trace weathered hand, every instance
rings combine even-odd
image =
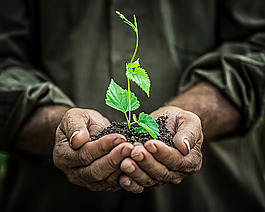
[[[131,158],[124,159],[121,164],[121,169],[125,174],[122,175],[119,180],[121,185],[124,189],[135,193],[139,193],[143,191],[144,187],[155,186],[159,186],[165,183],[179,184],[185,176],[193,174],[201,169],[202,157],[201,148],[203,141],[203,136],[200,119],[194,114],[176,107],[169,107],[163,107],[152,113],[151,116],[155,118],[162,115],[168,115],[166,126],[174,136],[173,140],[175,148],[168,146],[162,142],[157,140],[150,140],[143,145],[139,143],[135,143],[134,148],[131,153]]]
[[[109,121],[96,111],[92,110],[75,108],[70,110],[66,113],[56,131],[56,141],[53,153],[54,164],[66,174],[70,182],[87,188],[94,191],[114,191],[120,189],[120,185],[118,183],[118,179],[121,173],[119,166],[122,160],[130,155],[133,145],[129,143],[127,143],[125,137],[119,134],[113,134],[105,136],[97,140],[90,141],[90,138],[96,135],[103,130],[103,128],[109,125]],[[70,146],[70,139],[72,144]]]

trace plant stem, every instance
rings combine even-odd
[[[127,120],[127,123],[129,123],[129,120],[126,112],[124,112],[126,120]],[[130,125],[131,125],[131,124],[130,123]]]
[[[135,28],[134,30],[136,35],[136,42],[134,52],[129,64],[131,64],[133,61],[136,55],[138,48],[139,39],[138,30],[136,17],[134,14],[134,18]],[[128,92],[128,98],[129,110],[128,114],[129,112],[128,117],[129,115],[128,122],[128,127],[130,130],[131,122],[131,106],[130,91],[130,81],[128,77],[127,76]]]
[[[128,127],[130,130],[131,122],[130,124],[131,116],[131,106],[130,91],[130,81],[128,77],[127,76],[127,80],[128,86],[127,84],[128,90],[128,103],[129,107],[128,116],[129,116],[128,121]]]
[[[139,37],[138,32],[138,28],[137,28],[134,30],[136,34],[136,43],[134,52],[132,57],[130,61],[130,63],[132,63],[136,55],[138,49]]]

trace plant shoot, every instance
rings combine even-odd
[[[150,80],[148,74],[140,65],[140,59],[135,60],[136,55],[138,50],[139,40],[139,36],[138,29],[137,20],[135,15],[133,15],[133,23],[127,19],[124,15],[117,11],[116,12],[123,21],[132,28],[135,33],[136,39],[134,51],[129,63],[126,63],[126,70],[127,86],[127,90],[120,87],[112,78],[107,91],[107,92],[105,101],[107,105],[111,107],[124,113],[129,129],[136,123],[140,126],[132,128],[139,132],[147,132],[155,139],[159,136],[159,132],[158,125],[154,119],[149,115],[142,112],[140,113],[138,118],[134,113],[133,116],[133,123],[131,112],[134,111],[140,107],[140,104],[137,98],[133,92],[131,92],[131,81],[137,84],[146,94],[149,98],[150,86]]]

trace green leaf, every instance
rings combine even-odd
[[[126,63],[127,69],[133,68],[140,67],[139,57],[137,60],[131,63],[127,64]]]
[[[137,127],[133,128],[136,132],[145,133],[149,133],[142,127]]]
[[[133,21],[136,23],[136,25],[135,25],[126,18],[123,14],[118,11],[116,11],[116,15],[117,13],[121,19],[124,20],[124,24],[125,23],[131,27],[134,31],[137,31],[137,26],[136,20]],[[135,17],[134,19],[136,19]]]
[[[139,132],[148,133],[143,127],[139,126],[139,127],[132,128],[136,131]],[[137,124],[138,122],[137,118],[135,114],[133,114],[133,119]]]
[[[136,28],[137,29],[138,28],[137,24],[137,20],[135,14],[133,15],[134,21],[134,25]]]
[[[147,95],[149,98],[150,86],[150,80],[148,75],[146,71],[143,69],[139,67],[134,68],[128,68],[126,72],[126,76],[131,80],[137,84]],[[133,66],[135,65],[137,64],[133,64]],[[129,67],[129,65],[127,66]]]
[[[121,13],[118,11],[116,11],[116,15],[117,13],[121,19],[126,20],[125,16]]]
[[[139,125],[139,126],[143,127],[155,140],[159,135],[159,132],[158,125],[154,119],[150,116],[149,115],[144,113],[145,112],[140,113],[138,121],[135,115],[133,115],[133,117],[134,121],[138,123]]]
[[[133,120],[136,122],[138,122],[137,118],[135,114],[133,114]]]
[[[115,83],[113,79],[112,79],[109,85],[107,92],[105,101],[107,105],[124,113],[128,112],[129,111],[128,96],[128,91],[122,88],[117,84]],[[136,97],[134,93],[130,92],[131,104],[131,111],[133,111],[139,108],[140,104]]]

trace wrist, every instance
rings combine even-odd
[[[201,119],[204,133],[206,138],[213,138],[224,135],[228,133],[231,133],[237,129],[238,129],[240,121],[240,113],[238,109],[216,88],[210,84],[206,82],[201,82],[196,85],[166,104],[168,106],[176,106],[188,111],[195,113]]]
[[[24,153],[38,156],[43,157],[51,157],[54,144],[55,134],[56,129],[60,122],[63,116],[70,107],[62,105],[48,105],[37,108],[35,111],[33,111],[31,116],[27,119],[25,123],[22,127],[16,139],[14,144],[14,148],[20,152]]]

